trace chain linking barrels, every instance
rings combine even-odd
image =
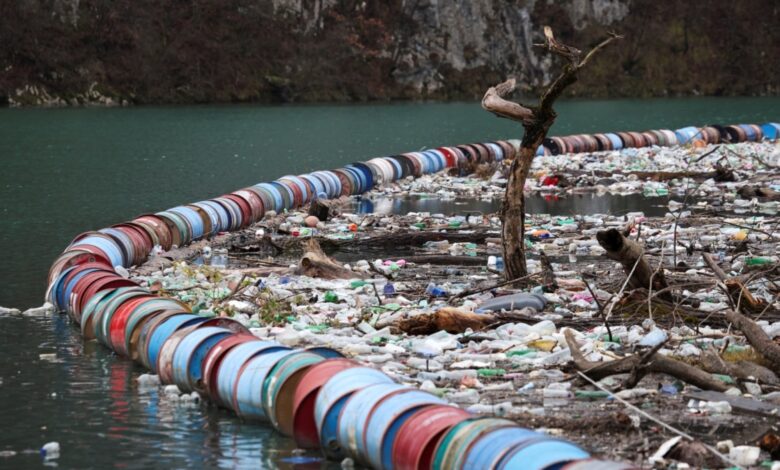
[[[479,164],[515,158],[521,141],[509,140],[431,149],[358,162],[337,170],[315,172],[300,176],[285,176],[276,181],[254,185],[223,196],[137,217],[132,221],[77,236],[52,265],[48,275],[47,300],[78,323],[85,340],[95,339],[121,356],[126,356],[159,374],[163,384],[175,384],[183,391],[197,393],[245,418],[265,421],[304,448],[320,448],[331,458],[351,457],[364,464],[383,469],[484,468],[580,468],[629,469],[628,465],[588,459],[590,455],[572,443],[529,431],[505,420],[474,417],[428,393],[396,384],[385,374],[342,357],[338,351],[323,347],[295,350],[271,341],[259,341],[237,322],[222,318],[209,319],[192,313],[189,307],[174,299],[159,296],[116,273],[115,267],[140,265],[156,247],[163,251],[220,233],[244,228],[261,219],[267,212],[294,209],[315,199],[360,194],[378,185],[453,168],[462,172]],[[546,139],[539,153],[587,152],[611,150],[634,146],[683,144],[699,140],[708,143],[754,141],[778,138],[780,124],[770,123],[762,125],[705,126],[668,130],[581,135]]]

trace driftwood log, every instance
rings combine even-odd
[[[709,372],[712,373],[728,375],[743,380],[754,380],[763,384],[776,385],[780,384],[780,381],[775,373],[765,367],[750,361],[741,360],[734,362],[726,362],[721,358],[716,349],[709,348],[702,353],[701,359],[702,367]]]
[[[730,310],[726,311],[726,319],[731,322],[735,328],[741,331],[753,348],[767,360],[771,366],[771,370],[777,374],[780,374],[780,346],[771,339],[758,324],[746,316],[734,310]]]
[[[611,259],[620,262],[627,276],[629,276],[628,285],[635,289],[639,288],[650,289],[655,292],[663,290],[661,297],[668,300],[671,296],[668,290],[664,290],[668,287],[662,268],[654,270],[644,256],[644,248],[636,242],[626,237],[624,233],[614,228],[604,231],[600,231],[595,235],[600,246],[606,250],[606,256]]]
[[[349,279],[363,277],[360,273],[347,269],[324,253],[316,239],[309,239],[304,243],[305,250],[295,274],[308,276],[313,278],[330,279]]]
[[[767,305],[763,302],[757,300],[743,284],[738,278],[730,278],[718,265],[713,258],[711,254],[704,252],[702,256],[705,262],[715,275],[726,287],[730,298],[735,306],[744,311],[755,313],[762,312]]]
[[[604,362],[592,362],[587,360],[581,350],[571,330],[567,329],[565,333],[565,338],[570,349],[574,364],[576,368],[594,380],[599,380],[613,375],[624,374],[635,374],[638,370],[666,374],[706,390],[724,391],[729,388],[725,383],[713,377],[709,373],[680,361],[657,354],[653,354],[649,357],[641,354],[635,354],[619,360]]]
[[[468,329],[477,331],[490,327],[495,327],[505,323],[511,323],[528,320],[535,311],[531,309],[524,309],[520,311],[477,314],[449,307],[444,307],[432,313],[415,315],[401,318],[393,325],[407,334],[416,335],[429,335],[443,330],[453,334],[462,333]]]

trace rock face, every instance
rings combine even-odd
[[[660,96],[682,94],[778,94],[780,39],[780,5],[775,0],[688,2],[656,2],[652,0],[237,0],[203,0],[185,3],[78,0],[0,0],[4,14],[0,18],[0,104],[66,106],[64,105],[269,101],[329,101],[403,99],[475,99],[489,86],[513,75],[530,92],[547,82],[558,66],[551,56],[533,47],[544,25],[552,26],[560,40],[586,50],[612,29],[627,37],[599,57],[569,93],[578,96]]]

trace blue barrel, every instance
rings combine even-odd
[[[254,186],[266,190],[269,194],[273,200],[274,204],[273,210],[274,210],[278,213],[282,211],[284,207],[284,201],[281,194],[280,189],[274,186],[269,183],[261,183]]]
[[[293,202],[295,198],[294,194],[290,188],[281,183],[277,181],[273,181],[267,184],[269,184],[277,189],[281,196],[283,201],[282,209],[292,210],[293,206]]]
[[[301,177],[310,183],[314,188],[314,194],[311,195],[311,199],[315,199],[319,193],[326,193],[326,187],[324,182],[320,178],[316,176],[311,174],[303,175]]]
[[[65,288],[64,281],[68,274],[76,268],[76,266],[72,266],[62,271],[54,280],[49,288],[49,293],[48,298],[58,311],[64,311],[65,307],[64,298],[64,290]]]
[[[158,326],[152,334],[148,342],[147,351],[147,356],[151,370],[156,373],[157,371],[157,364],[160,351],[163,345],[171,335],[181,328],[204,322],[207,318],[192,314],[190,315],[177,315],[170,318]]]
[[[744,130],[745,133],[747,137],[747,141],[755,142],[755,141],[759,140],[756,131],[752,126],[744,124],[740,124],[739,127]]]
[[[684,145],[690,143],[699,133],[699,129],[691,126],[675,130],[675,134],[679,145]]]
[[[447,168],[447,158],[441,150],[437,149],[432,149],[430,152],[437,164],[437,171],[441,171]]]
[[[112,266],[123,266],[127,267],[123,258],[122,251],[117,242],[107,235],[103,234],[92,234],[94,235],[89,235],[77,241],[67,248],[72,249],[78,249],[79,246],[88,245],[94,246],[104,252],[111,262]]]
[[[82,271],[77,273],[69,279],[67,283],[63,283],[64,279],[60,281],[60,287],[58,289],[57,305],[60,310],[68,310],[68,301],[73,289],[78,281],[89,273],[97,271],[99,268],[92,268],[90,269],[85,269]]]
[[[321,179],[325,183],[326,187],[326,193],[328,198],[332,198],[335,195],[339,195],[341,191],[341,185],[339,179],[332,172],[323,170],[312,173]]]
[[[375,183],[374,178],[374,174],[369,166],[364,163],[360,162],[356,162],[347,166],[347,167],[356,169],[363,177],[363,187],[361,192],[365,192],[370,190],[374,187]]]
[[[204,204],[207,204],[215,210],[219,215],[220,221],[219,225],[220,227],[220,231],[229,231],[234,225],[238,225],[234,221],[235,215],[231,207],[228,206],[215,200],[204,201]]]
[[[230,215],[230,226],[225,231],[233,231],[239,229],[243,224],[243,214],[239,205],[232,199],[225,197],[219,197],[212,200],[222,206]]]
[[[778,135],[780,132],[780,124],[776,123],[766,123],[760,126],[764,137],[767,140],[774,140],[778,139]]]
[[[438,162],[438,165],[439,171],[443,170],[447,168],[448,168],[448,159],[444,152],[438,149],[433,149],[432,152]]]
[[[190,392],[196,389],[202,377],[202,370],[203,360],[210,349],[219,341],[233,332],[221,327],[205,327],[194,330],[185,336],[179,344],[174,353],[172,363],[173,369],[173,380],[182,392]]]
[[[338,445],[337,427],[340,411],[351,394],[367,386],[380,383],[393,383],[392,379],[380,371],[367,367],[354,367],[337,373],[330,378],[320,390],[316,398],[314,414],[321,446],[325,454],[330,458],[338,459],[344,456]]]
[[[174,208],[168,210],[170,211],[182,215],[188,222],[192,230],[192,239],[197,240],[203,237],[205,229],[203,221],[198,213],[194,210],[185,206],[181,206]]]
[[[610,142],[613,150],[619,150],[623,148],[623,144],[622,140],[617,134],[613,133],[606,133],[605,135]]]
[[[502,470],[512,470],[516,468],[545,470],[552,466],[590,457],[588,453],[572,443],[546,436],[527,440],[511,448],[495,468]]]
[[[341,169],[344,171],[350,176],[353,183],[354,181],[352,194],[355,195],[361,194],[365,191],[366,183],[365,176],[362,171],[350,166],[348,166]]]
[[[113,228],[105,228],[98,231],[109,236],[115,241],[122,252],[124,261],[131,263],[136,259],[135,246],[131,238],[123,231]]]
[[[216,203],[212,203],[211,201],[202,201],[192,204],[195,206],[203,210],[208,216],[211,222],[211,232],[206,235],[211,236],[221,231],[224,231],[229,225],[229,216],[223,207]]]
[[[381,383],[368,386],[352,394],[346,402],[339,415],[337,430],[338,443],[345,452],[363,464],[368,464],[368,459],[363,438],[371,411],[377,403],[384,399],[390,394],[397,393],[401,390],[409,390],[409,388],[395,383]]]
[[[459,464],[464,468],[472,469],[483,468],[494,468],[512,447],[529,439],[543,436],[536,432],[520,427],[507,427],[494,430],[483,435],[472,442],[466,454],[459,457]]]
[[[423,163],[425,167],[425,172],[429,174],[435,172],[436,170],[435,162],[428,151],[419,153],[423,160]]]
[[[241,368],[252,358],[260,354],[268,353],[290,349],[278,343],[271,341],[262,341],[258,340],[240,344],[229,351],[223,359],[217,372],[217,383],[218,397],[213,397],[223,406],[232,408],[235,388]]]
[[[395,181],[401,178],[403,174],[403,169],[400,163],[397,159],[391,158],[386,158],[386,162],[387,160],[393,167],[394,171],[394,175],[392,181]]]
[[[486,143],[487,146],[492,149],[495,156],[495,161],[500,161],[504,160],[504,152],[502,148],[497,144],[493,143]]]
[[[428,174],[435,172],[435,166],[432,158],[428,150],[423,152],[418,152],[416,153],[422,161],[423,167],[423,173]]]
[[[291,350],[279,350],[258,355],[250,359],[238,376],[233,397],[233,408],[239,416],[247,419],[268,421],[263,404],[264,400],[263,387],[270,371],[282,358],[295,352]]]
[[[392,469],[392,449],[398,429],[419,408],[426,405],[445,404],[445,401],[429,393],[417,390],[408,390],[391,396],[379,403],[370,416],[365,433],[365,442],[368,460],[374,468],[388,470]]]

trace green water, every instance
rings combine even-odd
[[[0,109],[0,202],[0,246],[4,252],[0,266],[0,306],[28,307],[42,304],[47,267],[76,234],[130,219],[137,215],[200,200],[284,175],[337,167],[350,162],[427,147],[518,137],[518,125],[483,112],[477,103],[344,106],[291,106],[287,107],[219,106],[110,109]],[[559,119],[552,133],[559,134],[680,127],[688,124],[754,122],[780,119],[780,98],[710,99],[663,100],[571,101],[558,105]]]
[[[342,106],[297,106],[279,107],[223,106],[111,109],[0,109],[0,306],[25,308],[42,304],[48,266],[76,234],[123,221],[140,214],[211,197],[286,174],[336,167],[357,160],[434,146],[519,137],[519,126],[483,112],[476,103]],[[84,345],[66,317],[48,319],[0,318],[0,423],[4,423],[0,451],[13,450],[17,456],[0,458],[0,468],[37,468],[43,464],[35,453],[24,453],[54,439],[63,445],[59,468],[155,467],[266,467],[289,455],[294,445],[263,427],[242,425],[228,414],[205,406],[188,409],[175,408],[154,393],[138,391],[134,379],[143,371],[128,362],[114,357],[93,343]],[[575,101],[561,103],[554,134],[678,127],[691,124],[780,121],[780,98],[744,99],[707,99]],[[625,212],[628,199],[613,203],[599,201],[591,206]],[[57,353],[59,363],[40,360],[39,353]],[[544,200],[538,208],[553,211],[555,204]]]

